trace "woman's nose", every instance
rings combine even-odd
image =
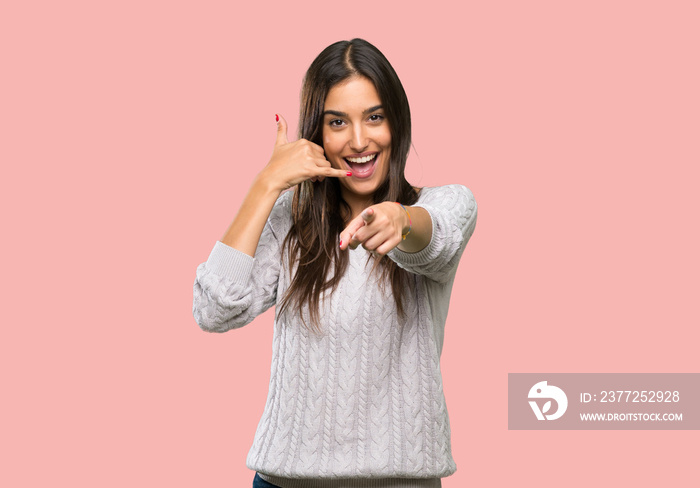
[[[368,144],[366,135],[363,127],[360,125],[353,128],[350,144],[351,149],[356,152],[359,153],[363,152],[366,148]]]

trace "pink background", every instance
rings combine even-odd
[[[253,177],[269,159],[275,136],[274,113],[285,115],[295,133],[301,77],[316,54],[333,41],[362,36],[384,51],[404,83],[413,110],[415,152],[409,159],[409,179],[419,186],[462,183],[472,188],[480,206],[477,230],[462,261],[453,293],[442,363],[458,473],[444,480],[443,487],[502,486],[534,482],[539,486],[688,486],[696,484],[699,431],[507,431],[507,372],[698,372],[699,181],[700,133],[699,9],[697,2],[602,1],[568,2],[554,1],[430,2],[414,8],[403,2],[299,2],[244,4],[218,1],[4,2],[0,10],[0,135],[4,331],[1,343],[2,417],[0,486],[96,486],[249,487],[253,476],[243,464],[265,401],[271,350],[271,313],[238,331],[216,336],[199,331],[191,315],[193,274],[230,223]]]

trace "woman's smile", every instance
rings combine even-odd
[[[350,170],[353,174],[353,177],[363,179],[371,177],[374,172],[378,158],[379,152],[372,152],[358,155],[352,155],[344,157],[345,160]]]

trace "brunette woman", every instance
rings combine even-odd
[[[246,463],[255,472],[254,487],[435,487],[456,469],[451,453],[450,432],[439,364],[450,295],[458,263],[476,224],[476,204],[471,191],[460,185],[418,189],[409,184],[403,175],[411,141],[411,120],[407,97],[397,75],[382,53],[366,41],[355,39],[330,45],[313,61],[303,81],[298,141],[288,142],[285,118],[277,116],[277,140],[270,160],[255,179],[237,215],[204,264],[199,265],[194,288],[194,317],[203,330],[221,332],[244,326],[270,307],[276,305],[269,395]]]

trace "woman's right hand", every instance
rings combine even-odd
[[[289,142],[287,136],[287,124],[284,118],[280,115],[277,124],[277,136],[272,156],[266,167],[261,172],[259,177],[274,189],[281,192],[308,179],[312,181],[321,181],[326,177],[347,177],[352,175],[349,171],[332,168],[330,162],[325,158],[324,151],[322,147],[305,139]]]

